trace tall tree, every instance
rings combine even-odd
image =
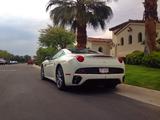
[[[144,12],[145,28],[145,54],[150,54],[151,52],[156,50],[156,24],[158,20],[157,13],[157,1],[159,0],[145,0],[144,5],[145,10]]]
[[[67,26],[71,26],[71,29],[75,31],[77,35],[77,47],[80,48],[84,48],[86,47],[87,39],[87,30],[86,32],[87,24],[94,27],[92,28],[96,29],[100,26],[104,31],[106,25],[106,21],[110,20],[112,16],[112,11],[110,7],[105,4],[107,3],[103,0],[50,0],[48,4],[46,9],[47,11],[50,10],[50,16],[53,21],[54,25]],[[108,1],[110,0],[106,0]]]
[[[7,51],[5,50],[0,50],[0,58],[5,58],[3,59],[9,60],[13,55]]]
[[[74,33],[68,31],[63,28],[59,27],[55,27],[49,26],[45,29],[41,29],[40,31],[40,35],[39,40],[41,46],[47,47],[51,47],[56,49],[61,48],[61,49],[66,48],[67,45],[73,45],[73,44],[75,41],[75,37]]]

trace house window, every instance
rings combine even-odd
[[[101,47],[99,47],[98,50],[99,52],[103,52],[103,48]]]
[[[128,44],[132,44],[132,35],[129,35],[128,40]]]
[[[124,44],[124,38],[122,37],[120,43],[122,47]]]
[[[138,33],[138,42],[142,42],[142,33],[140,33],[142,32]]]
[[[159,35],[159,34],[157,31],[156,35],[156,39]]]

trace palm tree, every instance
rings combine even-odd
[[[104,31],[106,25],[106,21],[108,21],[111,19],[112,15],[112,11],[110,7],[105,4],[107,3],[101,0],[50,0],[48,4],[46,9],[47,11],[50,10],[50,17],[53,21],[54,25],[63,26],[63,27],[67,26],[71,26],[71,29],[75,31],[77,35],[77,48],[84,48],[86,47],[87,39],[87,29],[86,31],[87,25],[88,25],[92,26],[95,30],[96,29],[100,26]]]
[[[145,26],[145,53],[146,55],[151,53],[151,52],[156,50],[157,49],[156,46],[156,23],[158,22],[157,11],[157,1],[159,0],[145,0],[144,5],[145,10],[144,14]]]

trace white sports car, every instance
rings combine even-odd
[[[100,53],[87,49],[80,49],[82,50],[74,49],[62,49],[54,56],[50,59],[47,59],[42,63],[41,68],[41,79],[43,80],[46,78],[53,80],[56,84],[59,89],[63,89],[67,86],[78,86],[87,83],[92,83],[96,84],[109,85],[112,87],[116,87],[116,85],[123,82],[124,80],[125,72],[125,68],[124,63],[121,59],[109,56],[106,56]]]

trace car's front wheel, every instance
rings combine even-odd
[[[44,69],[42,65],[41,68],[41,80],[45,80],[46,78],[45,79]]]
[[[61,66],[58,66],[57,70],[56,71],[56,84],[58,89],[62,90],[66,89],[65,88],[64,75],[63,70]]]

